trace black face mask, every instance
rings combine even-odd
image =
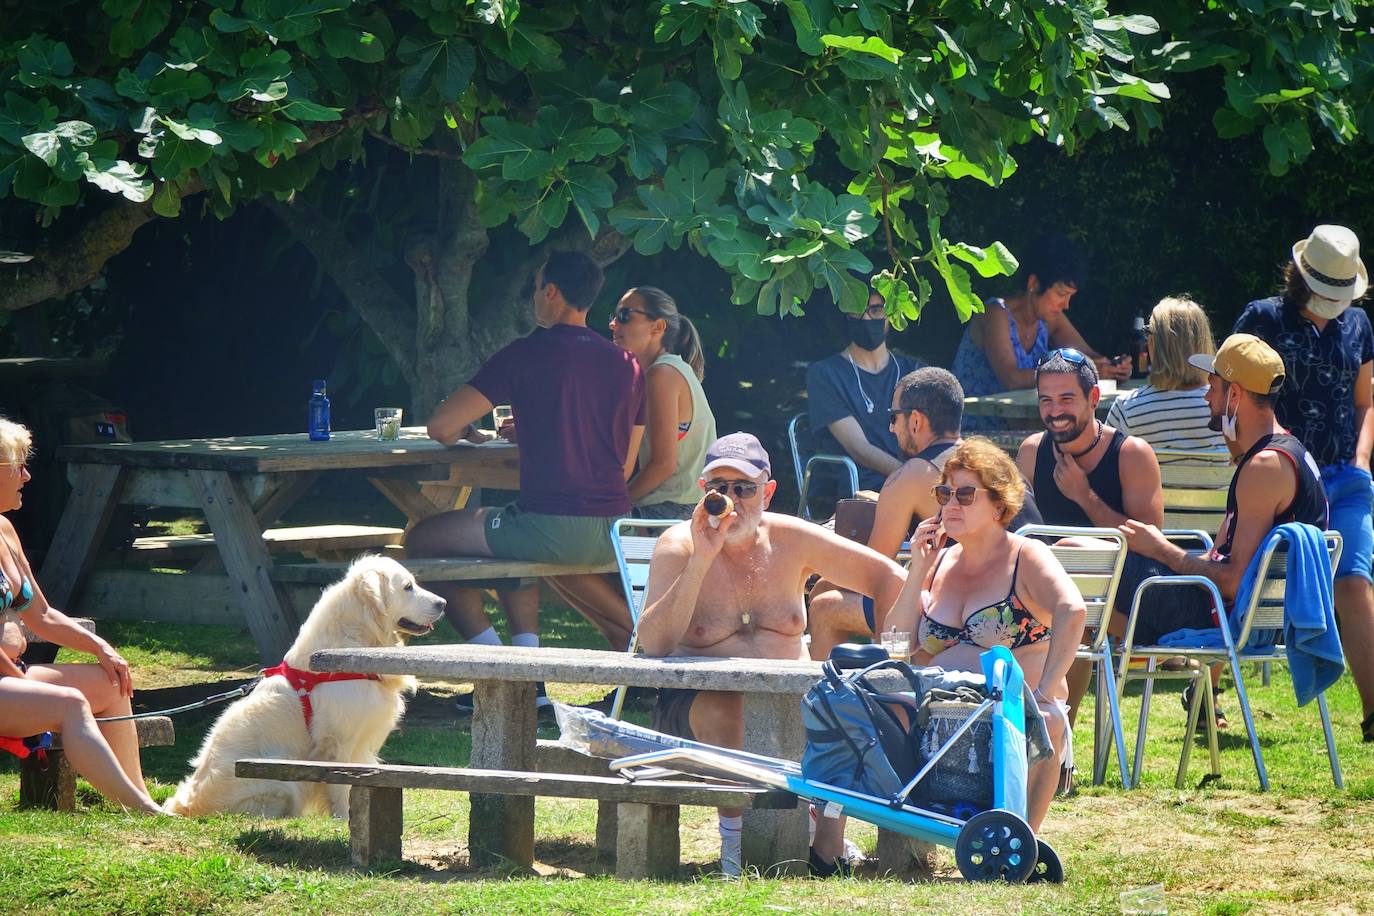
[[[864,350],[872,351],[883,345],[887,332],[886,319],[867,319],[847,318],[846,325],[849,341]]]

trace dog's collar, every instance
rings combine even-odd
[[[335,672],[315,672],[291,667],[284,661],[277,666],[262,670],[262,677],[280,676],[285,679],[300,699],[308,730],[313,718],[313,710],[309,693],[319,684],[329,682],[355,680],[380,680],[379,676],[373,673]]]

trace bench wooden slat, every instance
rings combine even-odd
[[[752,788],[666,780],[629,782],[621,778],[498,770],[377,764],[367,765],[291,760],[241,759],[235,764],[237,777],[389,788],[420,788],[508,795],[560,797],[636,803],[772,809],[795,808],[797,798],[790,793]]]
[[[422,581],[455,581],[557,576],[616,572],[615,563],[573,565],[494,558],[404,558],[399,561]],[[349,565],[345,563],[315,563],[311,564],[275,564],[271,571],[271,578],[277,582],[322,585],[341,579]]]
[[[75,773],[63,752],[60,733],[54,733],[52,744],[46,755],[46,766],[37,753],[20,761],[20,778],[19,801],[20,807],[32,807],[66,811],[75,810]],[[135,720],[139,747],[172,746],[175,742],[174,727],[171,719],[163,715]]]
[[[400,544],[404,536],[404,530],[399,528],[342,524],[269,529],[263,532],[263,541],[274,551],[292,550],[307,552],[318,550],[364,549]],[[146,537],[136,539],[130,549],[136,553],[209,550],[215,547],[215,539],[211,533]]]

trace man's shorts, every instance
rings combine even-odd
[[[655,705],[652,711],[651,726],[654,730],[674,736],[691,740],[697,740],[690,725],[690,709],[700,691],[696,689],[659,688]]]
[[[486,543],[493,556],[500,558],[574,565],[608,564],[615,561],[610,532],[618,517],[546,515],[522,510],[516,502],[502,508],[491,510],[486,515],[484,530]]]
[[[689,504],[670,502],[660,502],[652,504],[635,506],[631,512],[633,518],[647,520],[687,520],[691,518],[695,509],[695,504]]]
[[[1330,513],[1329,527],[1342,535],[1342,551],[1335,575],[1336,579],[1358,576],[1371,581],[1371,554],[1374,550],[1374,530],[1371,526],[1371,510],[1374,505],[1374,489],[1369,472],[1350,464],[1323,467],[1321,474],[1326,491]]]
[[[1133,637],[1135,645],[1156,645],[1163,635],[1182,629],[1205,629],[1217,626],[1213,619],[1213,604],[1210,592],[1199,586],[1171,585],[1151,587],[1143,597]],[[1143,580],[1152,576],[1178,575],[1175,571],[1158,561],[1130,552],[1125,559],[1115,602],[1115,609],[1128,618],[1136,591]]]
[[[870,633],[876,633],[876,612],[874,599],[872,597],[861,595],[861,600],[864,617]]]

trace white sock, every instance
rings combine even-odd
[[[726,877],[740,877],[742,870],[742,816],[738,815],[731,817],[720,815],[719,820],[719,832],[721,839],[721,870]]]
[[[537,633],[513,633],[511,636],[511,645],[518,647],[535,648],[539,648],[539,638]]]
[[[493,627],[489,626],[485,630],[466,641],[470,644],[487,645],[503,645],[500,639]]]

